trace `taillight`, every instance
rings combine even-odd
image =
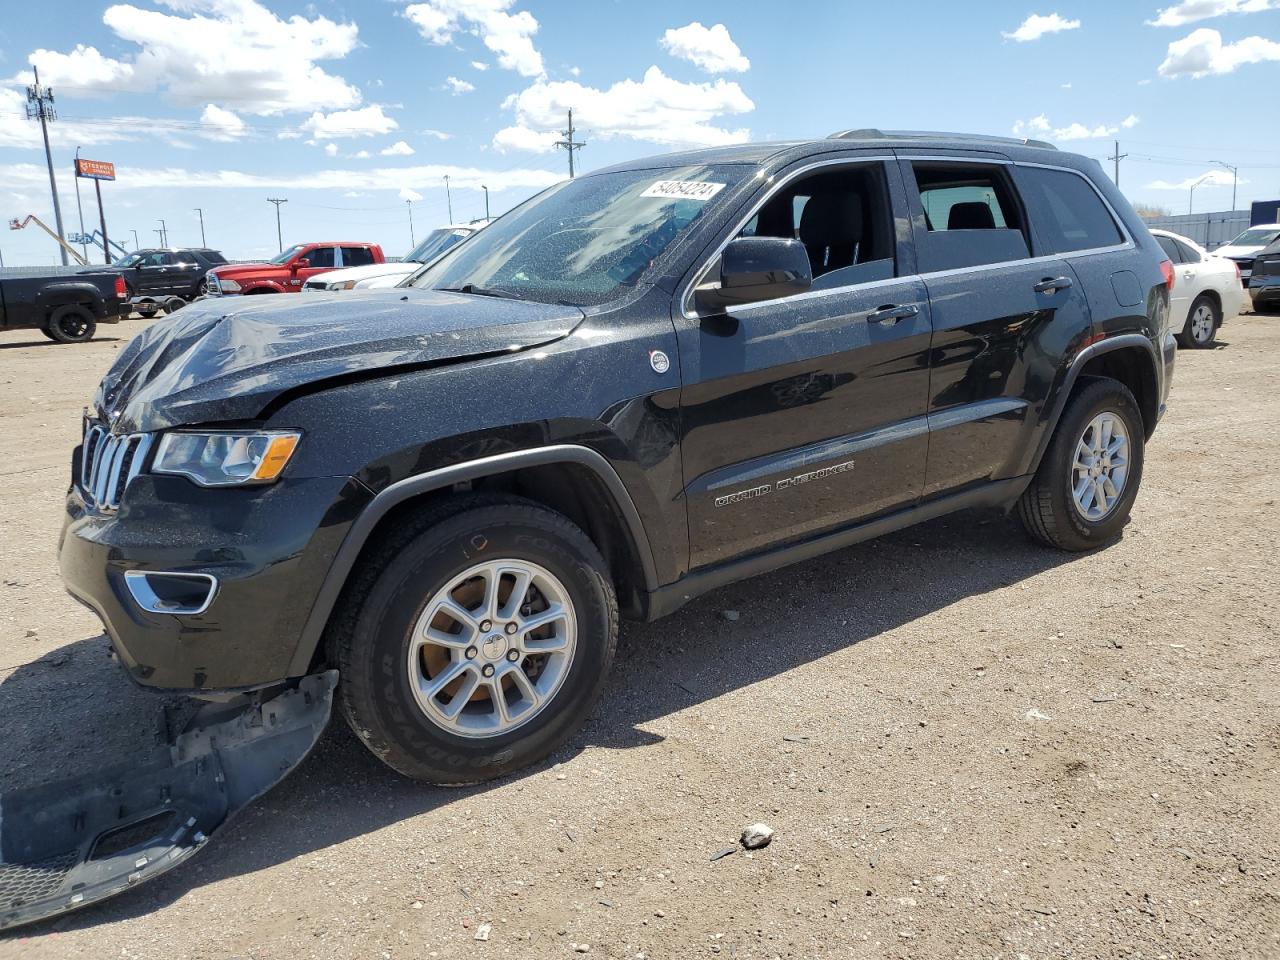
[[[1161,260],[1160,267],[1168,290],[1172,291],[1175,283],[1175,271],[1172,263],[1169,259]]]
[[[1236,261],[1231,261],[1235,269],[1235,273],[1238,281],[1242,281],[1242,275],[1239,263]]]
[[[123,276],[117,275],[115,279],[114,292],[117,298],[123,299],[127,298],[128,290]]]

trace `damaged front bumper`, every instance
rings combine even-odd
[[[276,785],[308,755],[329,720],[338,673],[330,671],[305,677],[271,699],[251,698],[205,706],[153,761],[138,767],[108,769],[62,782],[12,792],[0,798],[0,929],[26,924],[95,903],[168,871],[205,845],[212,834],[249,803]]]

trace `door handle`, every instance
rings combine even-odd
[[[1038,293],[1054,293],[1061,289],[1066,289],[1071,287],[1073,283],[1072,279],[1068,277],[1059,277],[1057,278],[1046,278],[1037,283],[1033,286],[1033,290]]]
[[[892,325],[903,319],[914,317],[919,314],[919,307],[913,303],[904,305],[885,305],[870,313],[867,318],[868,323],[884,323]]]

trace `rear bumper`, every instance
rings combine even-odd
[[[352,478],[287,479],[266,488],[202,489],[182,478],[140,474],[130,483],[116,514],[91,511],[74,484],[68,493],[58,554],[66,590],[98,614],[120,659],[132,679],[144,686],[190,692],[254,689],[289,678],[289,665],[322,581],[348,528],[370,498],[367,488]],[[145,609],[136,581],[131,586],[126,575],[142,570],[204,575],[217,583],[209,604],[186,607],[192,612],[160,613]]]
[[[1269,276],[1263,277],[1253,277],[1248,282],[1248,293],[1252,303],[1256,305],[1262,302],[1272,303],[1280,300],[1280,276]]]

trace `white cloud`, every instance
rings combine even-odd
[[[1123,129],[1131,129],[1141,121],[1136,114],[1131,114],[1117,124],[1102,124],[1091,126],[1078,122],[1074,122],[1062,127],[1054,127],[1047,117],[1042,114],[1026,121],[1017,121],[1012,128],[1015,136],[1026,138],[1050,139],[1055,141],[1066,142],[1077,140],[1100,139],[1113,136]]]
[[[319,140],[379,135],[388,133],[398,128],[398,124],[393,118],[386,116],[381,105],[372,105],[354,110],[335,111],[328,114],[317,112],[301,125],[301,129],[311,134],[314,139]]]
[[[385,156],[406,156],[413,155],[415,151],[407,142],[401,140],[379,151],[380,155]]]
[[[40,67],[42,81],[64,95],[108,95],[115,92],[162,93],[180,104],[224,103],[243,113],[262,115],[353,107],[361,101],[359,91],[340,77],[324,72],[317,61],[343,58],[356,47],[358,28],[354,23],[337,23],[321,15],[311,19],[296,14],[283,20],[256,0],[162,0],[172,13],[121,4],[109,6],[101,19],[116,37],[138,47],[121,59],[106,57],[95,48],[81,45],[68,54],[38,48],[27,59]]]
[[[453,138],[453,134],[438,130],[428,128],[420,131],[423,136],[427,136],[442,141],[447,141]]]
[[[578,77],[581,75],[581,68],[577,66],[569,67],[569,72],[571,76]]]
[[[667,29],[660,41],[662,48],[676,58],[687,60],[708,73],[744,72],[749,69],[750,63],[733,40],[724,24],[718,23],[707,29],[700,21],[694,21],[683,27]]]
[[[737,83],[721,79],[705,83],[685,83],[668,78],[657,66],[650,66],[641,81],[623,80],[602,91],[573,81],[559,82],[539,81],[517,94],[510,95],[502,105],[515,113],[516,124],[498,132],[492,143],[500,149],[550,150],[571,106],[578,126],[597,139],[625,138],[667,145],[717,145],[742,142],[750,137],[747,129],[725,129],[712,123],[720,115],[749,113],[755,106]]]
[[[110,125],[61,120],[49,126],[49,138],[54,147],[103,144],[139,139],[148,132],[148,122],[140,118],[125,117],[116,119],[122,122],[116,125]],[[39,124],[28,120],[25,113],[26,101],[25,92],[0,87],[0,148],[34,149],[43,147]]]
[[[1231,73],[1241,65],[1270,61],[1280,61],[1280,43],[1258,36],[1252,36],[1224,45],[1220,32],[1210,28],[1199,28],[1184,38],[1169,44],[1166,58],[1158,68],[1159,75],[1169,78],[1182,77],[1200,78],[1208,75]]]
[[[564,179],[564,175],[543,170],[525,169],[490,170],[437,164],[366,169],[339,168],[307,172],[289,169],[279,174],[266,175],[234,170],[192,170],[180,167],[143,168],[117,164],[118,180],[113,185],[113,191],[131,191],[141,189],[268,189],[321,190],[333,193],[352,190],[438,189],[444,175],[449,175],[451,189],[480,191],[485,184],[494,192],[509,189],[542,189]],[[42,162],[0,165],[0,181],[11,190],[47,191],[49,178]]]
[[[470,64],[475,70],[483,72],[489,70],[489,64],[482,61],[477,61],[473,60]]]
[[[1060,85],[1060,89],[1068,90],[1072,89],[1073,84],[1071,82],[1067,82]]]
[[[201,113],[200,122],[209,128],[201,134],[207,139],[225,142],[233,141],[245,135],[245,125],[242,119],[232,111],[221,108],[213,104],[208,104]]]
[[[337,155],[338,149],[336,143],[329,142],[325,145],[324,150],[327,156],[333,157]]]
[[[420,193],[407,187],[402,187],[398,195],[401,200],[405,200],[411,202],[416,202],[423,199],[423,195]]]
[[[1081,21],[1077,19],[1065,19],[1056,12],[1048,15],[1031,14],[1014,31],[1001,33],[1004,38],[1018,42],[1026,42],[1036,40],[1047,34],[1077,29],[1081,27]]]
[[[466,81],[453,76],[447,76],[444,86],[455,96],[466,93],[472,92],[476,89],[474,85]]]
[[[361,149],[351,156],[356,159],[367,159],[371,157],[370,151]]]
[[[1207,19],[1226,15],[1259,12],[1280,7],[1280,3],[1275,0],[1184,0],[1176,5],[1160,9],[1155,18],[1147,23],[1154,26],[1177,27]]]
[[[1204,174],[1190,177],[1183,181],[1177,182],[1170,182],[1162,180],[1156,180],[1146,185],[1145,189],[1179,191],[1188,191],[1194,184],[1200,187],[1209,186],[1232,186],[1235,181],[1231,173],[1224,170],[1211,170]],[[1240,177],[1237,184],[1244,185],[1250,181]]]
[[[411,4],[404,9],[404,16],[416,25],[422,37],[432,44],[445,45],[452,42],[456,33],[466,31],[479,37],[488,49],[496,55],[499,66],[529,77],[541,77],[545,72],[541,54],[534,46],[531,38],[539,29],[538,21],[527,11],[508,12],[515,4],[515,0],[427,0],[423,2]]]

